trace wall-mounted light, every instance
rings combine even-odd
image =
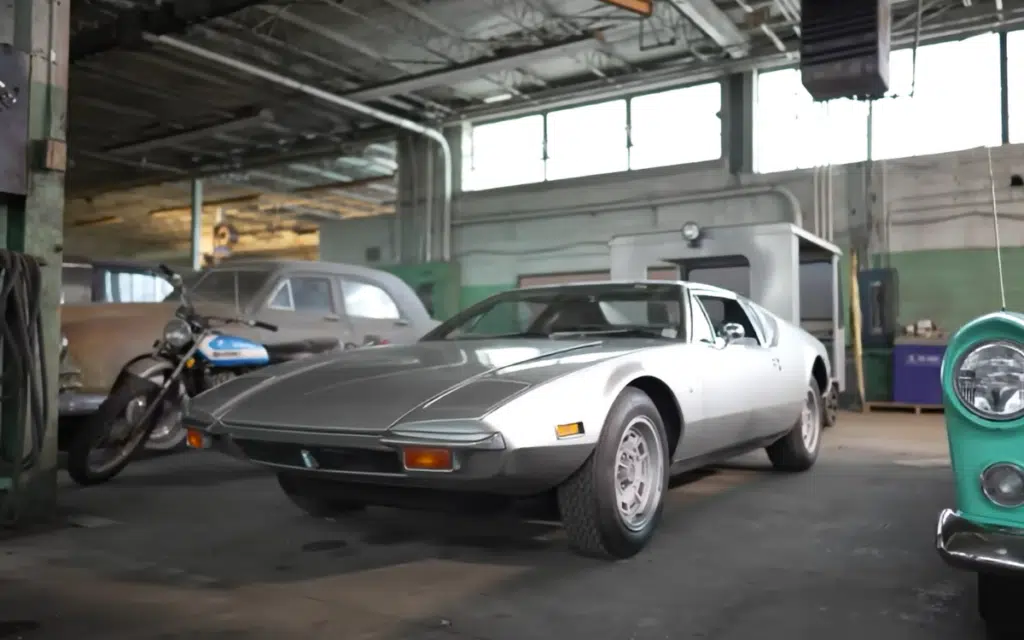
[[[701,229],[697,223],[691,221],[684,224],[681,231],[683,239],[692,247],[698,246],[703,235]]]

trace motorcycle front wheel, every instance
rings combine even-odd
[[[163,411],[159,406],[149,413],[144,425],[139,423],[150,403],[156,400],[163,404],[162,399],[156,399],[161,387],[152,381],[132,376],[123,376],[115,385],[114,389],[87,422],[72,437],[67,450],[67,472],[78,485],[86,486],[104,483],[116,477],[142,448],[156,425],[160,422]]]

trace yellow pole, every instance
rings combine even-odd
[[[862,321],[859,293],[858,274],[859,270],[857,254],[851,250],[850,259],[850,305],[852,312],[852,321],[851,334],[855,371],[857,379],[857,389],[862,412],[867,412],[865,385],[863,369],[863,353],[861,329]]]

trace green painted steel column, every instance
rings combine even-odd
[[[17,484],[0,492],[5,502],[0,507],[10,506],[12,495],[18,493],[22,507],[17,514],[22,522],[43,519],[52,515],[56,505],[57,469],[57,406],[60,285],[63,235],[64,187],[66,159],[67,92],[70,2],[58,0],[15,0],[0,4],[0,54],[9,63],[17,58],[27,69],[27,79],[18,87],[17,100],[21,108],[27,108],[27,124],[13,132],[14,138],[5,142],[0,154],[11,154],[7,160],[25,158],[26,175],[20,189],[0,188],[0,238],[5,248],[30,254],[45,261],[42,301],[44,344],[48,347],[46,361],[48,403],[51,408],[43,450],[34,466],[22,473]],[[0,414],[0,434],[7,436],[6,450],[18,450],[18,439],[7,434],[23,434],[26,425],[12,424],[9,405]],[[3,67],[10,73],[12,64]]]

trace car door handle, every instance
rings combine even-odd
[[[410,321],[406,319],[396,319],[394,325],[400,327],[405,327],[410,326]]]
[[[338,322],[340,321],[340,317],[336,315],[328,315],[323,317],[323,319],[328,322]]]

